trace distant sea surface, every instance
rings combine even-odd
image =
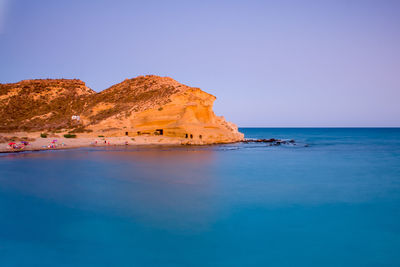
[[[241,128],[247,138],[276,138],[296,140],[297,145],[268,146],[268,144],[235,144],[197,147],[121,147],[93,148],[0,155],[0,266],[270,266],[400,266],[400,128],[395,128]]]

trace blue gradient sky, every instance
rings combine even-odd
[[[214,111],[241,126],[400,126],[400,1],[236,1],[153,1],[25,0],[0,0],[0,83],[32,78],[81,78],[92,89],[99,91],[125,79],[144,74],[153,74],[172,77],[182,83],[198,87],[217,96]]]

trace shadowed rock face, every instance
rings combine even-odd
[[[150,75],[125,80],[99,93],[97,93],[86,87],[84,83],[78,80],[40,80],[24,81],[13,84],[0,84],[0,98],[3,108],[0,107],[0,114],[8,118],[2,122],[0,131],[31,130],[46,130],[69,129],[76,132],[85,131],[95,135],[113,136],[160,135],[173,138],[179,138],[188,143],[195,144],[233,142],[243,140],[243,134],[239,133],[236,126],[215,115],[212,108],[215,97],[197,88],[186,86],[168,77],[161,77]],[[72,115],[80,115],[80,121],[72,120]],[[15,115],[20,113],[19,108],[24,109],[23,116]],[[31,116],[28,110],[36,108]],[[31,99],[24,101],[20,99]]]

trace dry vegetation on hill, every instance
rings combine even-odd
[[[170,78],[150,75],[126,80],[98,93],[86,87],[85,83],[79,80],[57,79],[46,79],[26,80],[16,83],[0,84],[0,128],[0,132],[52,130],[82,128],[76,121],[71,120],[72,115],[82,114],[89,119],[89,124],[95,124],[118,113],[128,117],[132,111],[136,112],[167,103],[171,95],[182,91],[190,87],[181,84]]]
[[[152,75],[142,76],[132,79],[128,79],[109,88],[91,97],[86,99],[86,108],[83,114],[89,118],[91,124],[95,124],[102,120],[117,114],[124,116],[129,116],[133,112],[137,112],[165,104],[170,101],[169,97],[174,94],[184,91],[190,87],[181,84],[169,77],[160,77]],[[108,107],[103,109],[106,105]]]
[[[11,84],[0,84],[0,132],[23,131],[51,130],[65,128],[73,128],[76,124],[70,119],[73,114],[82,112],[84,100],[87,96],[95,94],[95,92],[86,86],[85,83],[79,80],[54,79],[27,80]]]
[[[84,82],[77,80],[59,79],[27,80],[16,83],[6,84],[0,84],[0,133],[12,132],[45,131],[49,132],[66,131],[73,133],[93,132],[93,135],[106,133],[111,136],[145,133],[151,134],[162,129],[164,135],[181,138],[200,139],[199,142],[205,142],[206,139],[224,142],[241,139],[243,135],[237,132],[237,127],[214,114],[212,108],[215,97],[196,88],[183,85],[171,78],[148,75],[125,80],[101,92],[97,93],[86,86]],[[73,115],[80,115],[79,121],[72,118]]]

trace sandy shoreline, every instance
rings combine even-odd
[[[57,150],[66,149],[90,147],[105,147],[133,145],[137,146],[158,145],[172,146],[191,145],[210,145],[212,144],[198,142],[186,139],[161,136],[139,136],[134,138],[126,136],[120,137],[90,137],[85,137],[70,138],[60,137],[37,138],[33,141],[27,141],[30,143],[22,149],[14,149],[9,146],[9,142],[4,143],[0,143],[0,153],[17,153],[27,151]],[[21,141],[14,141],[17,145],[21,145]],[[16,136],[20,138],[18,135],[13,135]]]
[[[29,141],[29,144],[22,149],[13,149],[7,144],[10,142],[4,143],[0,143],[0,153],[7,153],[27,151],[53,150],[86,147],[101,147],[131,145],[184,145],[189,142],[185,139],[181,139],[165,137],[149,136],[134,137],[136,138],[126,137],[109,137],[105,138],[99,137],[86,137],[70,138],[58,137],[38,138],[33,141]],[[20,141],[15,141],[16,144],[20,144]],[[195,145],[197,143],[190,143]]]

